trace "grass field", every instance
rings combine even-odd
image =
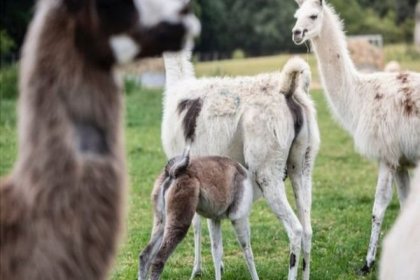
[[[362,264],[367,248],[370,232],[372,207],[376,177],[376,164],[367,161],[354,152],[352,140],[331,118],[321,91],[317,90],[312,93],[318,109],[318,117],[322,140],[321,150],[317,159],[313,177],[313,205],[312,220],[314,233],[311,278],[316,279],[360,279],[355,273]],[[110,279],[135,279],[137,270],[137,257],[140,250],[146,245],[150,235],[152,220],[150,197],[151,188],[156,175],[165,163],[165,159],[160,142],[160,128],[162,104],[161,90],[136,90],[126,97],[126,148],[129,167],[130,185],[126,231],[118,258]],[[252,243],[257,269],[261,279],[286,279],[289,261],[287,236],[282,226],[268,208],[264,200],[260,200],[254,205],[251,217]],[[4,175],[10,170],[17,154],[15,100],[3,99],[0,103],[0,174]],[[225,222],[223,226],[225,273],[222,279],[250,279],[244,260],[229,223]],[[163,279],[187,279],[191,271],[193,260],[193,246],[192,231],[171,257],[165,268]],[[249,74],[278,68],[285,56],[229,62],[225,61],[217,66],[222,73],[239,74]],[[204,274],[201,279],[214,279],[208,232],[203,221],[203,256]],[[387,232],[398,213],[399,207],[395,196],[384,219],[383,233]],[[208,64],[199,64],[197,68],[201,75],[209,75],[216,74]],[[377,279],[375,272],[362,279]],[[289,184],[289,199],[294,206],[294,201]]]
[[[370,229],[370,213],[374,191],[376,167],[353,152],[352,140],[331,120],[321,93],[317,91],[313,95],[317,103],[319,123],[322,134],[322,145],[316,164],[314,176],[313,223],[314,233],[312,279],[356,279],[355,270],[361,265],[367,246]],[[129,213],[125,238],[111,279],[135,279],[138,253],[147,243],[151,229],[152,216],[149,198],[153,180],[166,161],[160,143],[161,98],[160,91],[147,91],[143,90],[127,97],[126,133],[130,180]],[[262,199],[253,207],[251,219],[253,248],[258,271],[261,279],[285,279],[287,274],[288,258],[288,242],[284,229],[268,208]],[[3,100],[1,104],[0,143],[1,158],[0,167],[2,176],[10,169],[16,156],[15,101]],[[246,266],[229,224],[225,222],[223,228],[225,251],[224,261],[226,269],[223,279],[249,279]],[[166,266],[163,279],[185,279],[190,275],[193,259],[193,244],[191,231],[187,238],[177,249]],[[214,279],[208,236],[204,223],[203,253],[205,275],[201,279]],[[398,205],[394,199],[386,216],[384,231],[385,233],[398,212]],[[375,279],[373,275],[366,279]],[[293,196],[289,192],[292,203]]]
[[[289,54],[280,54],[280,55],[261,57],[249,59],[228,60],[199,63],[196,68],[197,75],[200,76],[235,75],[253,75],[263,72],[280,70],[290,56]],[[392,60],[398,61],[403,69],[420,72],[420,54],[414,50],[411,45],[407,45],[397,44],[384,47],[384,57],[386,63]],[[318,70],[315,56],[311,53],[299,54],[307,61],[311,67],[313,83],[318,89],[320,87]]]

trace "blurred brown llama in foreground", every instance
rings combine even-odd
[[[126,174],[122,127],[123,96],[113,68],[116,63],[127,62],[138,57],[157,55],[166,50],[179,50],[199,27],[197,20],[177,1],[138,0],[134,1],[86,0],[40,0],[26,39],[20,69],[19,134],[19,155],[13,171],[9,177],[0,182],[0,279],[38,279],[49,280],[72,279],[105,279],[116,251],[118,237],[122,227]]]

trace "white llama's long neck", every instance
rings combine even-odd
[[[348,131],[353,132],[358,121],[360,106],[358,93],[354,90],[358,77],[358,73],[349,55],[346,42],[345,35],[342,29],[342,24],[335,12],[329,5],[324,5],[324,13],[322,29],[319,36],[311,40],[314,51],[317,57],[318,65],[324,89],[328,100],[336,116],[341,123]]]
[[[166,74],[166,87],[169,88],[173,85],[181,81],[182,80],[195,77],[195,74],[193,66],[190,60],[192,55],[190,51],[182,51],[175,53],[164,53],[163,57],[164,57],[165,70]]]

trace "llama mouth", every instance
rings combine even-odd
[[[304,38],[300,37],[293,37],[292,41],[293,39],[293,41],[296,45],[300,45],[304,43],[305,42]]]

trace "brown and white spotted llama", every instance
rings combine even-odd
[[[13,172],[0,183],[0,279],[15,280],[57,280],[70,279],[85,280],[105,279],[116,250],[118,237],[121,229],[126,176],[122,126],[123,95],[119,83],[115,78],[113,66],[118,62],[126,62],[136,57],[159,55],[163,50],[179,50],[199,28],[198,20],[178,1],[134,0],[117,1],[113,0],[40,0],[26,39],[20,69],[19,134],[19,154]]]

